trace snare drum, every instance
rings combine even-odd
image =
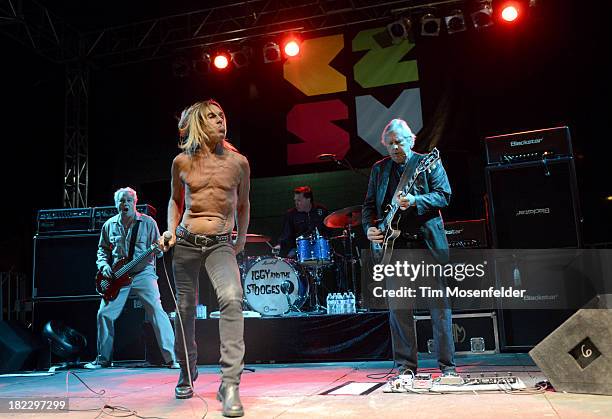
[[[308,291],[308,281],[298,273],[294,261],[275,257],[255,257],[243,276],[243,287],[245,300],[250,308],[264,315],[271,316],[283,315],[291,309],[286,296],[289,295],[289,302],[296,308],[300,308],[307,299]]]
[[[297,249],[297,259],[300,264],[311,266],[320,266],[327,265],[332,263],[329,243],[326,238],[319,236],[301,236],[296,239]]]

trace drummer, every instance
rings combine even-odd
[[[312,188],[309,186],[300,186],[293,189],[295,207],[288,210],[284,218],[282,232],[275,247],[279,252],[279,257],[296,258],[296,239],[302,236],[314,235],[316,230],[324,237],[329,237],[329,231],[324,224],[324,219],[329,213],[328,209],[322,205],[314,201]]]

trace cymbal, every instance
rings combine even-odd
[[[361,224],[362,206],[358,205],[344,208],[336,211],[330,214],[324,219],[324,223],[326,227],[333,228],[342,228],[350,226],[354,227]]]
[[[271,240],[272,239],[268,236],[257,234],[251,233],[247,233],[246,236],[246,243],[261,243],[270,242]],[[237,235],[237,231],[233,231],[232,234],[232,239],[235,239]]]

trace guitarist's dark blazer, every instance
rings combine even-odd
[[[449,205],[451,194],[451,189],[446,172],[441,161],[437,161],[429,174],[425,172],[420,174],[411,193],[416,197],[416,208],[412,207],[405,211],[398,210],[398,214],[405,216],[416,216],[416,222],[427,247],[442,264],[448,260],[448,244],[440,211]],[[371,171],[367,192],[363,206],[362,213],[363,228],[366,233],[369,227],[376,226],[375,220],[382,218],[387,203],[383,201],[386,196],[392,162],[389,156],[375,163]],[[406,167],[409,179],[419,162],[426,155],[413,152]]]

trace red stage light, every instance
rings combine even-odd
[[[517,7],[513,6],[514,5],[510,5],[503,8],[501,14],[502,19],[508,22],[511,22],[517,19],[519,15],[519,11],[518,11]]]
[[[492,4],[494,13],[498,21],[502,23],[516,23],[524,18],[523,14],[526,14],[528,6],[528,0],[500,0],[496,1],[494,0]]]
[[[229,63],[229,58],[227,54],[223,53],[220,53],[216,54],[213,60],[213,62],[214,66],[218,69],[224,69],[228,67]]]
[[[300,46],[297,40],[292,39],[286,42],[284,47],[284,51],[286,55],[290,57],[294,57],[298,55],[300,51]]]

